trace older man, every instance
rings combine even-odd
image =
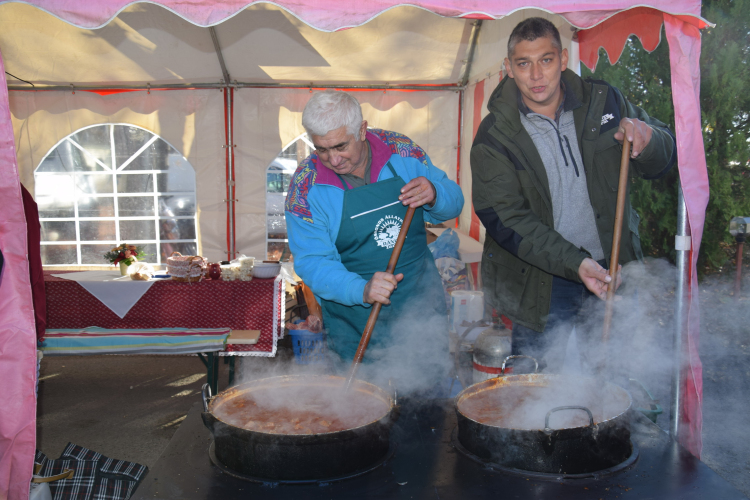
[[[555,26],[543,18],[529,18],[516,25],[509,38],[505,77],[491,95],[488,104],[489,113],[480,124],[471,152],[474,209],[487,231],[482,265],[486,294],[492,306],[513,319],[513,354],[525,354],[540,358],[553,370],[560,368],[572,323],[577,321],[585,299],[594,295],[603,299],[611,283],[605,268],[611,250],[622,143],[624,138],[632,142],[631,171],[649,180],[663,176],[675,163],[675,139],[666,126],[626,100],[621,91],[601,81],[585,81],[567,69],[568,55]],[[627,200],[620,257],[622,264],[642,257],[638,232],[638,215]]]
[[[368,130],[357,99],[343,92],[326,91],[313,95],[304,110],[302,121],[316,151],[300,165],[293,177],[286,202],[286,217],[290,248],[294,257],[295,270],[315,294],[321,304],[330,348],[346,360],[352,360],[373,304],[378,302],[384,305],[365,358],[393,361],[393,374],[406,368],[403,364],[429,363],[428,351],[439,357],[447,352],[447,321],[441,281],[426,241],[424,221],[435,223],[456,217],[462,209],[463,197],[460,188],[435,166],[421,148],[402,134],[376,129]],[[384,272],[408,206],[417,208],[394,275]]]

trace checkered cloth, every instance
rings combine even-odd
[[[89,449],[69,443],[58,460],[50,460],[42,452],[36,451],[35,463],[42,465],[37,476],[47,477],[62,473],[64,469],[74,469],[75,473],[72,478],[49,482],[53,500],[128,500],[147,471],[147,467],[133,462],[111,459]]]

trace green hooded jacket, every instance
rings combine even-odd
[[[578,269],[583,259],[590,255],[586,249],[576,247],[555,231],[551,198],[545,167],[533,142],[521,123],[517,98],[518,90],[514,80],[506,76],[492,93],[488,103],[489,114],[482,121],[471,149],[472,193],[474,210],[486,229],[482,266],[482,276],[486,301],[497,310],[520,324],[540,332],[544,330],[549,311],[553,275],[579,282]],[[605,257],[611,254],[622,145],[613,138],[623,117],[638,118],[654,129],[650,143],[630,165],[630,174],[653,180],[665,175],[676,162],[676,146],[674,137],[665,124],[647,115],[642,109],[629,103],[619,90],[602,81],[584,81],[569,69],[561,74],[567,92],[573,92],[581,104],[573,109],[576,132],[599,237]],[[620,257],[621,264],[642,258],[638,229],[639,217],[627,199],[626,203]]]

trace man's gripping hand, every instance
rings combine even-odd
[[[433,184],[424,176],[413,179],[402,188],[399,198],[403,205],[417,208],[424,205],[433,206],[436,199],[436,190]]]
[[[373,304],[377,302],[388,306],[391,302],[389,298],[393,291],[397,288],[397,284],[403,279],[403,274],[394,275],[386,272],[376,272],[373,276],[367,283],[364,290],[363,299],[365,303]]]
[[[612,278],[608,275],[607,271],[594,260],[590,258],[585,258],[579,267],[578,274],[581,280],[588,290],[602,300],[606,300],[607,291]],[[621,273],[622,265],[618,266],[617,280],[615,290],[621,285]]]
[[[627,137],[627,140],[632,143],[631,158],[636,158],[646,147],[650,141],[654,130],[647,123],[635,118],[623,118],[620,123],[617,131],[614,136],[616,140],[622,143],[624,138]]]

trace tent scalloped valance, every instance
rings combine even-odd
[[[646,7],[679,17],[701,29],[710,24],[700,17],[700,2],[692,0],[652,0],[647,4],[631,0],[623,0],[608,2],[606,10],[591,10],[591,4],[572,0],[556,0],[544,2],[544,7],[529,4],[522,0],[418,0],[410,2],[395,0],[353,0],[345,2],[334,0],[291,0],[263,1],[233,0],[197,0],[190,2],[179,0],[101,0],[94,2],[82,2],[78,0],[28,0],[24,2],[34,6],[64,21],[80,28],[93,29],[104,27],[123,10],[132,4],[149,3],[162,6],[195,25],[205,27],[220,24],[251,5],[262,3],[273,4],[285,10],[313,28],[323,31],[335,31],[362,25],[386,11],[399,6],[409,6],[418,7],[442,16],[484,19],[498,19],[519,10],[533,8],[560,15],[577,28],[586,29],[593,27],[619,13],[634,8]],[[0,3],[12,3],[6,0]]]

